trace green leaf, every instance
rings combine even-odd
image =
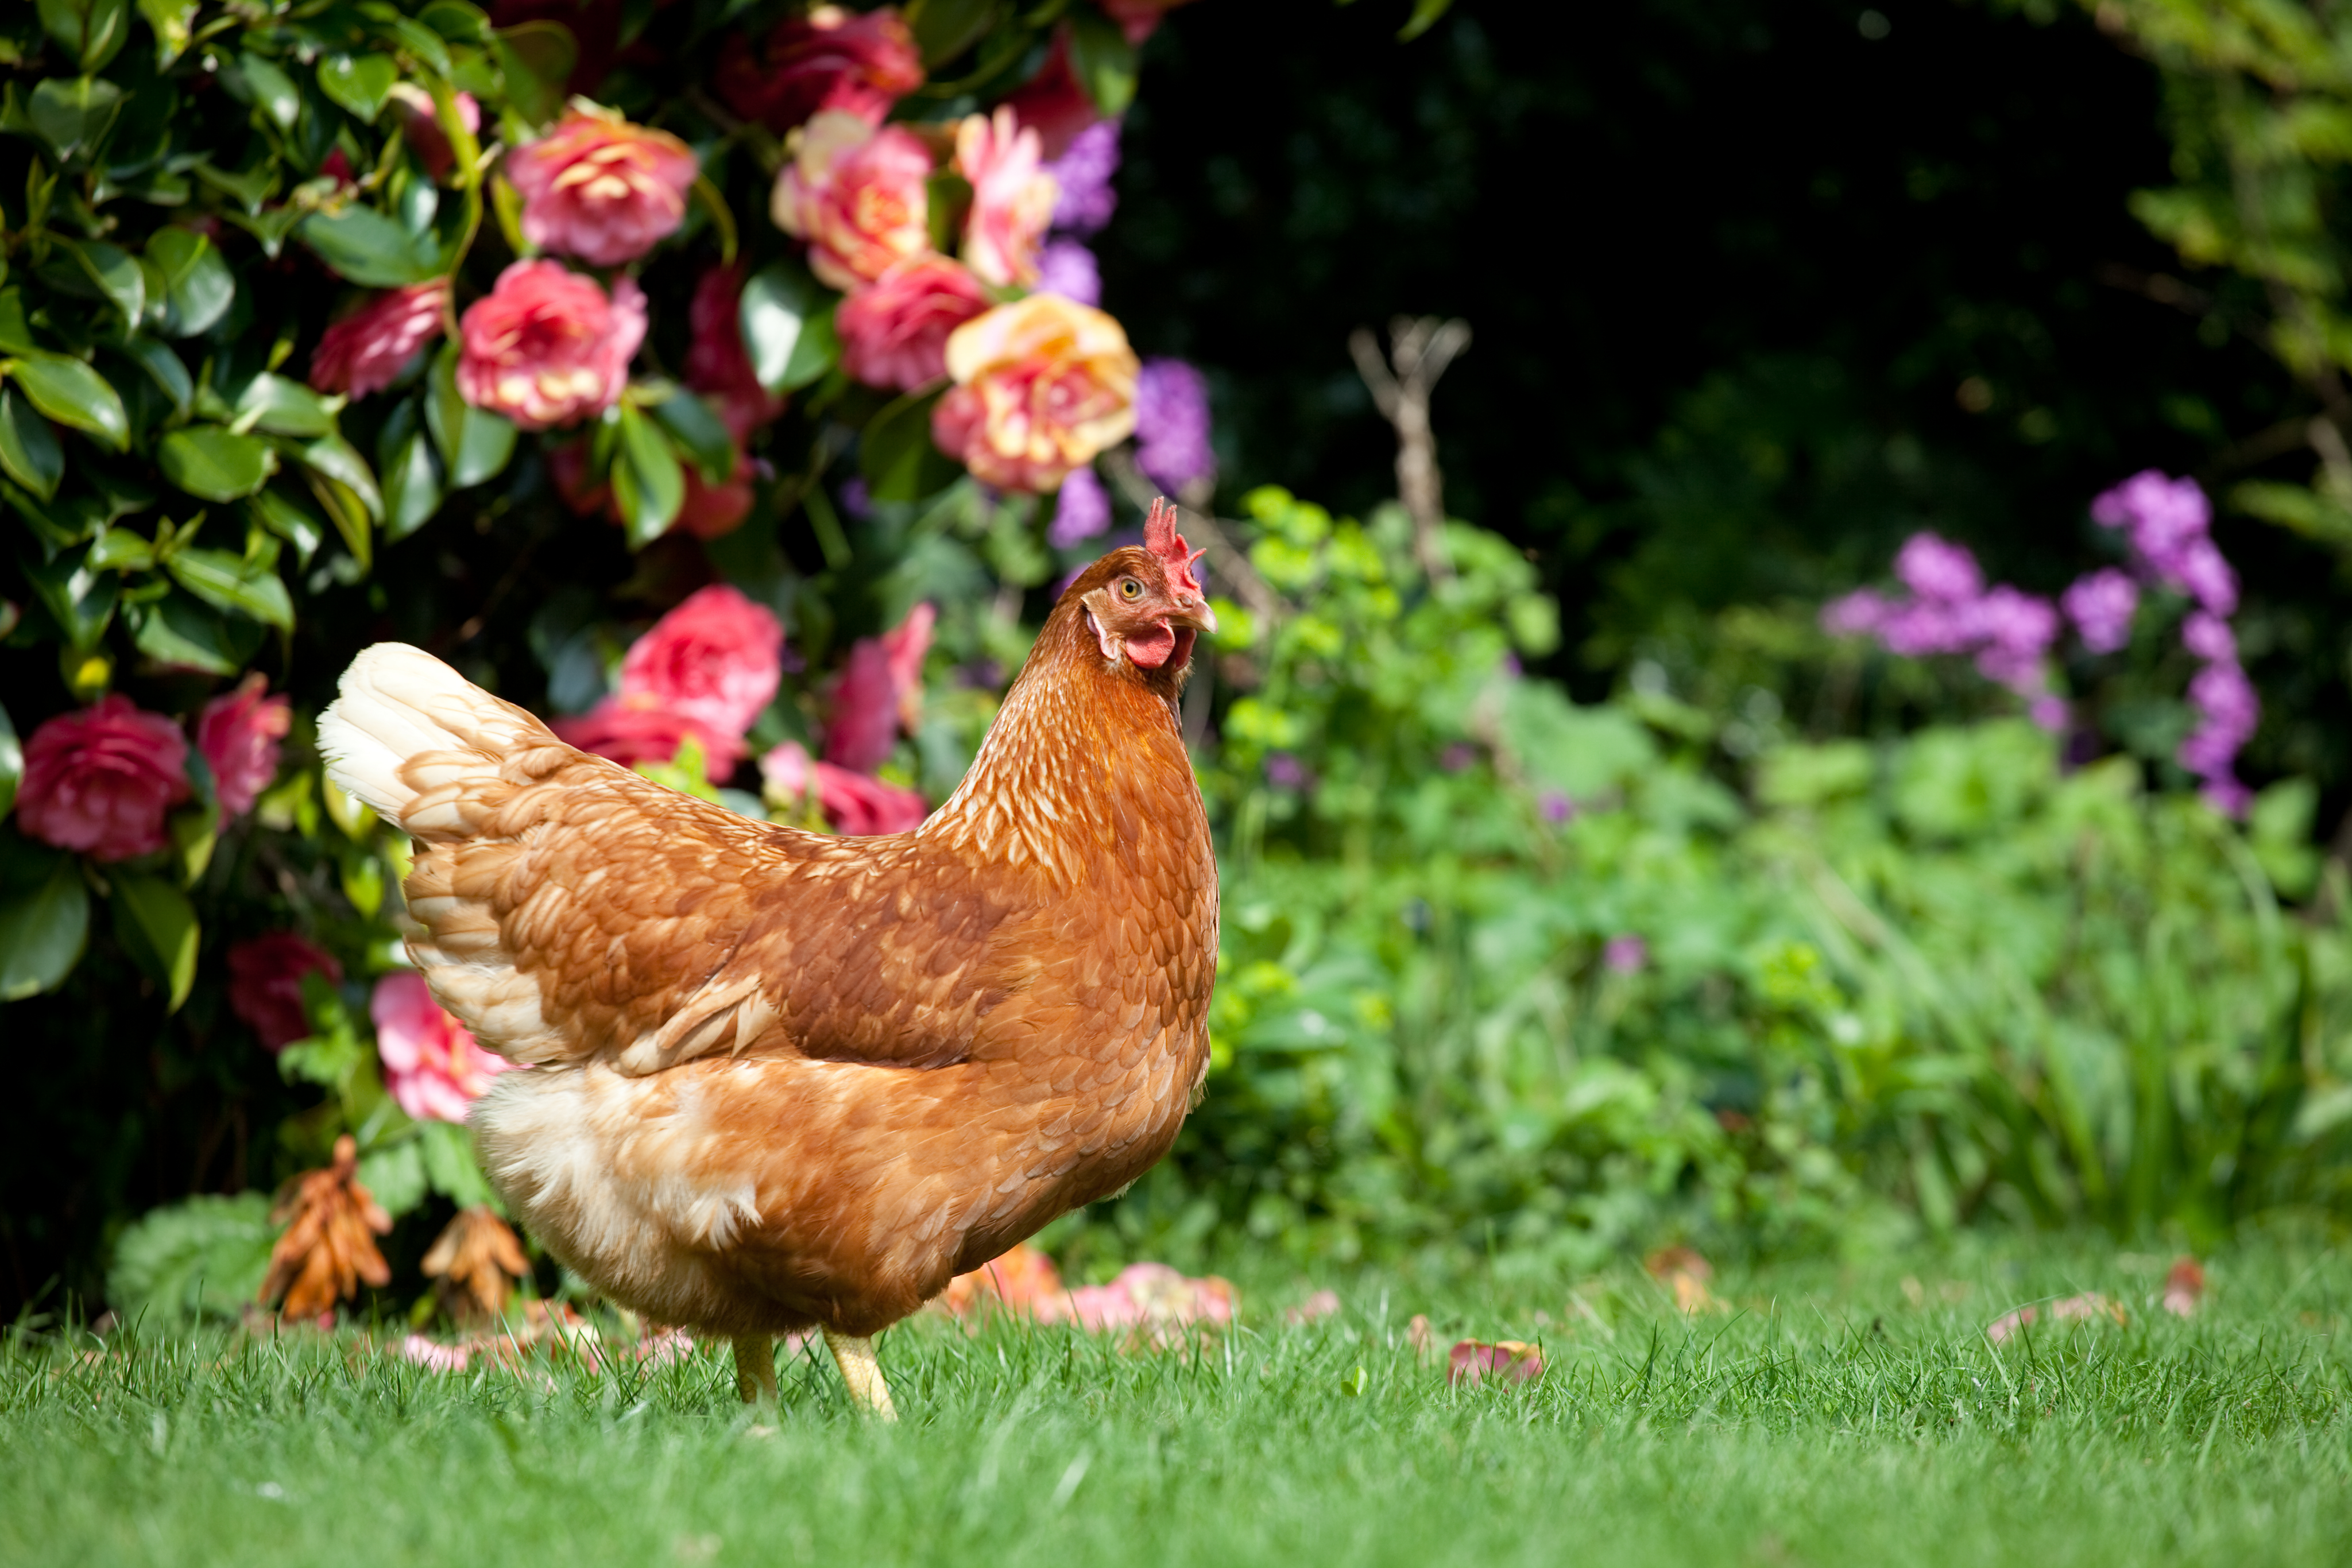
[[[518,113],[536,126],[554,120],[565,102],[566,84],[577,62],[578,48],[572,34],[559,22],[535,19],[499,31],[496,36],[496,50],[506,84],[508,101]]]
[[[443,347],[433,366],[425,413],[426,424],[441,455],[449,489],[461,489],[483,482],[503,470],[512,455],[517,428],[502,415],[467,404],[457,386],[455,377],[458,351],[452,343]]]
[[[961,469],[936,449],[930,435],[930,413],[945,389],[937,390],[920,396],[909,395],[894,401],[870,419],[860,438],[860,470],[875,499],[909,502],[931,495],[951,483]]]
[[[89,897],[77,858],[0,828],[0,1002],[16,1001],[56,988],[77,965],[86,945],[89,919]]]
[[[160,1326],[205,1316],[234,1321],[255,1298],[265,1280],[279,1228],[269,1221],[270,1199],[265,1192],[248,1191],[233,1196],[202,1194],[149,1211],[121,1233],[107,1279],[108,1300],[126,1322]]]
[[[105,520],[105,504],[85,492],[66,491],[47,504],[13,484],[0,478],[0,497],[26,522],[43,547],[44,559],[54,559],[58,552],[87,540]]]
[[[1104,118],[1115,118],[1124,113],[1134,99],[1137,87],[1137,55],[1117,23],[1093,6],[1077,5],[1069,12],[1071,68]]]
[[[161,329],[169,337],[191,337],[207,330],[225,314],[235,299],[236,279],[226,259],[207,236],[179,226],[165,226],[149,239],[144,256],[159,268],[164,280],[163,316]]]
[[[737,454],[732,434],[700,395],[682,389],[650,412],[675,440],[677,446],[711,485],[725,484],[733,475]]]
[[[495,1192],[489,1186],[478,1166],[471,1137],[461,1125],[433,1120],[421,1124],[418,1141],[425,1168],[433,1187],[462,1207],[487,1205],[498,1209],[501,1207]]]
[[[272,567],[226,551],[184,547],[171,553],[164,561],[166,571],[186,590],[216,608],[290,631],[294,613],[287,589]]]
[[[122,345],[122,351],[141,366],[154,383],[172,400],[175,414],[184,418],[191,410],[194,394],[194,382],[182,359],[166,344],[152,337],[139,336]]]
[[[327,397],[299,382],[268,372],[255,375],[238,397],[235,408],[240,424],[277,434],[310,437],[332,434],[336,428],[336,415],[345,400]]]
[[[434,232],[414,233],[387,216],[363,205],[352,204],[335,214],[313,213],[297,224],[294,233],[337,275],[363,287],[394,287],[425,281],[446,271],[448,259]]]
[[[200,161],[192,167],[200,180],[228,195],[244,208],[248,219],[257,215],[277,184],[274,162],[265,159],[250,168],[233,172],[224,170],[206,161]]]
[[[128,449],[129,420],[118,393],[100,375],[86,364],[63,354],[35,350],[0,362],[0,373],[16,382],[37,411],[55,421],[83,431],[117,452]]]
[[[449,42],[464,44],[483,44],[490,39],[490,19],[484,11],[464,0],[431,0],[416,14],[418,21]]]
[[[17,354],[37,353],[42,350],[33,338],[27,322],[22,290],[17,288],[0,289],[0,353]]]
[[[118,571],[144,571],[152,570],[155,564],[153,543],[129,528],[108,528],[94,541],[85,560],[89,569]]]
[[[166,68],[184,51],[192,41],[194,22],[202,0],[139,0],[139,11],[147,18],[157,40],[157,64],[159,69]]]
[[[53,428],[33,410],[28,400],[14,390],[0,384],[0,468],[45,502],[54,496],[64,471],[64,454]]]
[[[622,513],[630,546],[637,549],[665,533],[675,521],[684,498],[684,475],[671,444],[659,427],[625,403],[619,410],[619,443],[610,476],[615,499]]]
[[[415,1209],[429,1193],[419,1139],[412,1137],[364,1155],[358,1163],[357,1178],[385,1211],[395,1218]]]
[[[26,97],[26,115],[35,131],[50,145],[60,160],[69,162],[94,151],[111,125],[123,98],[120,87],[101,78],[85,77],[79,78],[52,78],[39,82]]]
[[[13,806],[23,771],[24,762],[21,743],[5,706],[0,706],[0,817],[5,817]]]
[[[905,9],[905,20],[914,33],[924,67],[932,70],[957,58],[991,29],[997,18],[1000,0],[913,0]]]
[[[103,68],[127,40],[131,10],[128,0],[38,0],[38,11],[44,28],[84,73]]]
[[[838,359],[839,350],[833,322],[833,309],[838,299],[795,263],[780,261],[762,269],[747,283],[741,297],[739,316],[743,339],[756,377],[767,391],[777,394],[811,383],[827,371]]]
[[[126,330],[136,331],[146,308],[146,277],[135,259],[117,246],[98,242],[60,242],[104,298],[111,301],[123,316]]]
[[[316,71],[321,90],[332,101],[362,121],[373,122],[399,77],[397,65],[391,56],[379,53],[353,55],[338,53],[322,57]]]
[[[326,524],[309,503],[292,492],[283,482],[270,484],[247,502],[248,511],[268,532],[294,546],[300,566],[307,568],[325,535]]]
[[[417,57],[417,62],[432,74],[445,78],[451,74],[454,64],[439,34],[402,14],[400,9],[381,0],[371,0],[359,7],[363,14],[379,23],[384,32]]]
[[[443,500],[439,469],[425,432],[415,429],[396,444],[382,474],[385,506],[384,531],[388,540],[397,540],[414,532],[434,515]]]
[[[185,1002],[193,985],[200,940],[199,926],[194,908],[184,893],[168,881],[149,873],[118,869],[110,873],[116,935],[139,967],[167,989],[167,1011],[175,1012]]]
[[[305,475],[313,495],[329,516],[355,561],[364,570],[372,566],[373,531],[371,514],[358,495],[330,477],[307,470]]]
[[[86,551],[63,554],[43,563],[24,562],[25,575],[73,649],[87,650],[96,646],[112,620],[117,602],[119,580],[115,574],[89,566]]]
[[[238,617],[230,618],[183,591],[174,591],[161,601],[140,607],[133,645],[144,656],[167,668],[194,670],[224,676],[238,675],[258,650],[267,632],[261,622]]]
[[[239,99],[253,105],[282,131],[291,131],[299,117],[300,95],[293,79],[269,58],[244,52],[221,75],[222,83]]]
[[[380,522],[383,515],[383,501],[373,471],[358,450],[338,434],[330,434],[299,446],[293,453],[309,470],[336,483],[360,503],[369,518]]]
[[[219,426],[204,425],[168,432],[158,444],[155,458],[166,480],[188,494],[206,500],[227,501],[255,493],[278,469],[278,455],[268,442]]]

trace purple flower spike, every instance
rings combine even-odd
[[[1910,658],[1966,651],[1975,641],[1966,618],[1948,604],[1920,601],[1895,606],[1880,625],[1880,635],[1890,651]]]
[[[1611,937],[1604,946],[1603,961],[1608,968],[1618,974],[1631,974],[1638,972],[1646,967],[1649,957],[1649,950],[1645,939],[1635,934],[1622,934]]]
[[[2179,553],[2174,570],[2168,574],[2213,615],[2227,617],[2234,612],[2239,600],[2236,574],[2210,538],[2199,538],[2189,542]]]
[[[1097,257],[1083,245],[1072,239],[1053,239],[1043,247],[1038,257],[1040,276],[1036,287],[1038,292],[1055,294],[1087,306],[1100,306],[1101,282]]]
[[[1196,480],[1213,477],[1216,464],[1210,442],[1211,420],[1206,381],[1198,369],[1179,360],[1160,358],[1143,361],[1138,378],[1135,400],[1138,466],[1153,480],[1171,490],[1179,490]]]
[[[2067,589],[2061,601],[2067,615],[2076,624],[2085,647],[2094,653],[2109,653],[2127,644],[2138,603],[2138,588],[2126,572],[2114,568],[2106,568],[2082,577]]]
[[[1058,182],[1059,192],[1052,221],[1054,229],[1079,235],[1092,235],[1108,225],[1118,200],[1110,183],[1119,165],[1119,124],[1114,120],[1101,120],[1076,134],[1061,158],[1045,167]]]
[[[1267,780],[1279,789],[1295,789],[1302,788],[1307,780],[1307,770],[1297,758],[1288,752],[1275,752],[1266,758],[1265,768]]]
[[[2200,611],[2189,613],[2182,626],[2182,642],[2185,648],[2203,662],[2235,664],[2237,658],[2237,650],[2233,632],[2226,621],[2212,613]]]
[[[1096,472],[1089,465],[1073,469],[1064,479],[1057,500],[1055,513],[1047,533],[1048,543],[1056,549],[1068,549],[1108,531],[1110,516],[1110,501]]]
[[[1577,813],[1575,803],[1568,795],[1558,791],[1548,791],[1540,798],[1539,808],[1545,821],[1554,825],[1563,824],[1572,820]]]
[[[2068,728],[2071,711],[2065,700],[2053,694],[2044,693],[2034,697],[2029,705],[2029,716],[2035,725],[2050,734],[2063,735]]]
[[[1964,603],[1975,599],[1983,590],[1980,569],[1971,552],[1932,533],[1921,532],[1910,537],[1898,554],[1894,566],[1898,578],[1922,599],[1953,604]]]

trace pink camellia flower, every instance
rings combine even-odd
[[[698,173],[698,162],[688,145],[667,132],[631,123],[618,116],[575,107],[549,134],[509,153],[505,172],[524,202],[520,223],[525,238],[543,248],[607,267],[637,258],[681,225],[686,198]]]
[[[320,392],[362,397],[390,385],[423,345],[442,332],[447,292],[446,280],[437,279],[379,294],[325,329],[310,360],[310,383]]]
[[[1037,255],[1060,193],[1056,180],[1042,169],[1041,141],[1036,131],[1022,129],[1013,110],[1000,107],[992,115],[968,115],[956,131],[955,165],[973,190],[962,242],[962,257],[981,279],[996,286],[1033,285],[1038,277]]]
[[[783,742],[763,756],[760,765],[769,801],[790,809],[804,800],[813,789],[824,818],[840,833],[856,837],[909,831],[920,826],[928,811],[919,794],[827,762],[812,760],[804,747],[794,742]]]
[[[118,692],[88,708],[54,716],[37,728],[26,744],[16,809],[19,827],[35,839],[110,863],[161,850],[169,842],[165,814],[192,795],[185,769],[188,747],[180,727],[164,716],[142,711]]]
[[[968,268],[951,258],[927,253],[896,262],[870,285],[850,294],[836,310],[844,368],[853,379],[868,385],[909,392],[946,374],[946,341],[954,329],[990,308],[988,296]]]
[[[898,99],[923,85],[925,75],[914,35],[896,7],[887,6],[861,14],[824,4],[777,25],[761,48],[740,47],[729,51],[714,75],[721,97],[739,114],[782,134],[821,110],[846,112],[878,125]]]
[[[382,977],[375,988],[370,1003],[386,1086],[397,1103],[414,1119],[463,1123],[470,1104],[488,1089],[490,1078],[516,1065],[481,1048],[468,1030],[437,1004],[422,975],[403,970]]]
[[[301,980],[306,974],[321,973],[331,984],[341,984],[343,971],[334,956],[294,932],[279,930],[232,945],[226,955],[230,977],[228,993],[233,1013],[255,1030],[262,1044],[272,1052],[311,1033],[302,997]]]
[[[827,110],[814,116],[802,131],[795,156],[781,173],[773,193],[771,214],[780,229],[810,243],[810,267],[823,282],[845,292],[879,278],[894,263],[929,249],[928,181],[932,171],[931,155],[915,134],[895,125],[877,129],[855,114]]]
[[[713,401],[739,444],[746,442],[753,432],[782,415],[786,400],[769,393],[758,381],[741,337],[740,310],[742,279],[740,269],[732,265],[706,267],[698,279],[688,310],[690,336],[684,365],[686,385]]]
[[[641,763],[662,765],[671,762],[689,737],[703,748],[705,778],[715,784],[730,777],[747,755],[739,737],[717,733],[696,721],[665,708],[652,697],[625,692],[600,702],[587,714],[551,720],[550,728],[565,743],[634,768]]]
[[[533,431],[567,424],[613,406],[626,384],[627,369],[647,330],[644,295],[632,279],[618,279],[609,298],[594,281],[546,259],[514,262],[501,273],[492,292],[468,308],[460,323],[461,352],[456,373],[458,389],[469,403],[496,412]]]
[[[446,132],[439,121],[437,108],[429,92],[412,84],[400,82],[387,93],[387,102],[398,113],[403,136],[433,179],[439,181],[448,174],[455,162],[455,154]],[[460,120],[468,134],[478,134],[481,121],[479,105],[470,94],[459,90],[453,98]]]
[[[887,760],[900,728],[911,733],[919,716],[921,668],[937,619],[934,606],[922,602],[898,626],[878,638],[859,639],[853,646],[834,692],[831,716],[825,732],[825,760],[854,771],[870,773]]]
[[[196,745],[213,773],[223,821],[242,817],[277,776],[280,742],[291,727],[290,704],[286,695],[266,696],[267,678],[256,672],[247,675],[236,687],[209,701],[197,718]]]
[[[698,591],[664,616],[629,648],[623,664],[620,686],[625,694],[642,696],[715,734],[740,738],[774,698],[781,681],[783,631],[775,615],[730,586],[715,584]]]
[[[941,451],[958,458],[982,481],[1003,488],[1041,493],[1056,488],[1070,470],[1090,460],[1133,431],[1139,361],[1118,321],[1098,310],[1055,295],[1039,294],[992,309],[960,327],[949,338],[946,366],[957,384],[933,411],[933,439]]]

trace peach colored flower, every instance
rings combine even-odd
[[[1041,168],[1041,141],[1036,131],[1020,128],[1013,110],[1000,107],[992,115],[968,115],[957,130],[954,162],[973,191],[962,242],[962,257],[980,278],[999,287],[1033,285],[1038,277],[1037,255],[1059,195],[1058,182]]]
[[[88,708],[54,716],[37,728],[24,747],[24,766],[16,809],[18,827],[38,841],[114,862],[163,849],[169,841],[165,819],[170,809],[189,799],[192,792],[185,772],[187,743],[178,724],[162,715],[142,710],[118,692]]]
[[[343,971],[334,956],[292,931],[275,931],[232,945],[226,954],[231,1009],[236,1017],[253,1028],[264,1046],[273,1052],[311,1033],[302,997],[301,977],[314,972],[324,975],[331,984],[341,984]]]
[[[594,281],[546,259],[514,262],[501,273],[491,294],[471,305],[460,322],[461,353],[457,371],[457,387],[469,403],[503,414],[526,429],[541,430],[569,423],[614,405],[626,384],[627,368],[646,333],[645,296],[631,278],[618,278],[609,298]]]
[[[886,761],[901,728],[911,734],[919,716],[922,664],[929,649],[937,612],[929,602],[919,604],[900,625],[878,638],[861,639],[854,643],[834,691],[830,718],[825,734],[826,761],[861,773],[870,773]]]
[[[712,732],[740,738],[774,698],[781,681],[783,631],[775,615],[732,587],[718,583],[698,591],[661,618],[628,649],[621,670],[621,691],[643,696]]]
[[[632,768],[643,763],[663,765],[671,762],[688,737],[703,748],[705,778],[715,784],[730,777],[747,754],[739,737],[714,732],[694,720],[667,709],[651,696],[625,692],[601,701],[587,714],[551,720],[550,728],[565,743]]]
[[[524,202],[520,223],[524,236],[535,246],[610,267],[643,256],[683,223],[686,198],[698,173],[698,162],[686,143],[669,133],[629,122],[614,115],[575,108],[548,135],[514,151],[507,159],[505,172]]]
[[[828,110],[814,116],[799,134],[797,149],[775,185],[771,212],[780,229],[810,243],[810,267],[826,285],[845,291],[879,277],[895,261],[929,249],[927,182],[933,169],[930,154],[915,134],[893,125],[877,129],[854,114]]]
[[[896,262],[871,285],[849,294],[835,313],[844,368],[853,379],[868,385],[909,392],[944,375],[946,340],[956,328],[989,308],[989,298],[968,268],[951,258],[927,253]]]
[[[1139,362],[1117,320],[1099,310],[1055,295],[1038,294],[989,311],[959,328],[949,337],[946,368],[957,384],[933,411],[933,438],[941,451],[958,458],[982,481],[1007,489],[1043,492],[1054,489],[1070,471],[1132,433]]]
[[[777,25],[761,47],[740,47],[727,51],[715,74],[715,85],[730,108],[782,134],[822,110],[848,112],[878,125],[897,99],[922,85],[925,76],[914,36],[897,8],[887,6],[861,14],[822,4],[802,17],[789,17]]]
[[[757,380],[740,334],[740,309],[742,278],[738,267],[712,266],[701,273],[688,308],[689,340],[684,367],[686,385],[716,402],[721,417],[740,444],[756,430],[782,415],[787,400],[768,393]]]
[[[326,327],[313,352],[309,382],[320,392],[362,397],[390,385],[423,345],[441,332],[447,289],[446,280],[437,279],[373,296],[358,308]]]
[[[290,704],[286,695],[266,695],[266,676],[253,672],[230,691],[214,698],[203,709],[196,724],[196,744],[213,774],[223,821],[243,816],[277,776],[280,742],[291,727]]]
[[[467,1029],[440,1007],[422,976],[411,970],[383,976],[375,987],[370,1004],[387,1088],[402,1109],[415,1119],[462,1123],[472,1102],[488,1089],[490,1078],[516,1065],[483,1049]]]
[[[920,795],[825,761],[812,761],[804,747],[789,740],[775,747],[760,760],[768,801],[789,809],[801,805],[814,788],[821,812],[836,831],[845,835],[861,836],[910,831],[920,825],[928,812]]]

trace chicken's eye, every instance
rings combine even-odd
[[[1143,591],[1142,586],[1138,580],[1130,578],[1120,580],[1118,591],[1124,599],[1130,601],[1139,599]]]

